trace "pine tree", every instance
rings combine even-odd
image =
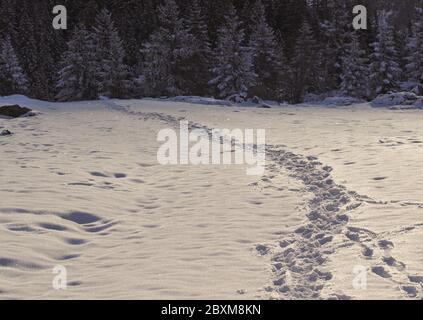
[[[423,85],[423,22],[421,18],[423,14],[423,8],[416,7],[416,15],[418,18],[414,22],[412,28],[411,34],[408,39],[407,44],[407,55],[406,59],[407,63],[406,67],[407,75],[407,80],[414,81]]]
[[[354,97],[362,98],[366,98],[369,92],[367,84],[368,78],[366,52],[362,48],[357,36],[352,36],[350,43],[346,45],[346,52],[343,57],[340,89],[342,94]]]
[[[371,72],[370,77],[373,87],[374,94],[382,94],[390,92],[398,87],[398,81],[401,71],[399,68],[398,59],[398,55],[395,44],[392,24],[388,22],[389,14],[385,11],[380,11],[378,18],[378,32],[376,41],[372,44],[373,52],[370,57],[371,64],[370,65]]]
[[[98,98],[98,92],[97,87],[95,51],[92,34],[87,31],[83,25],[76,27],[74,31],[71,39],[68,43],[68,49],[63,55],[61,64],[62,68],[59,72],[59,78],[57,86],[58,92],[56,99],[63,101],[88,99],[87,100]]]
[[[208,85],[208,80],[211,76],[210,71],[211,68],[210,61],[212,57],[211,47],[208,35],[207,23],[197,0],[193,0],[191,6],[186,23],[188,31],[194,40],[195,41],[191,44],[192,50],[187,66],[189,75],[189,81],[186,88],[189,93],[195,95],[205,95],[209,94]]]
[[[281,97],[282,81],[284,75],[283,70],[284,65],[283,53],[277,43],[275,35],[271,27],[267,24],[264,7],[260,1],[257,2],[255,12],[257,19],[254,24],[254,29],[250,37],[249,46],[252,50],[254,70],[257,75],[256,80],[256,84],[252,90],[252,94],[268,99],[278,99]]]
[[[192,56],[193,51],[192,46],[195,41],[189,33],[182,20],[179,16],[180,14],[178,6],[174,0],[165,0],[164,4],[159,8],[159,18],[160,27],[151,36],[148,42],[144,44],[142,51],[144,58],[142,71],[145,82],[144,93],[153,96],[167,96],[184,95],[187,91],[189,76],[189,61]]]
[[[213,71],[214,78],[208,83],[216,87],[217,95],[223,99],[235,94],[247,95],[249,90],[255,83],[256,76],[252,62],[252,55],[250,49],[242,45],[244,38],[244,32],[241,27],[241,23],[236,13],[235,8],[231,5],[225,17],[225,21],[218,31],[218,37],[217,46],[215,54],[215,65]]]
[[[130,88],[129,73],[128,67],[124,62],[125,53],[123,47],[122,41],[115,26],[110,13],[107,9],[102,9],[95,19],[94,34],[93,33],[97,63],[96,70],[99,94],[108,97],[126,97],[127,93]]]
[[[290,84],[289,89],[288,99],[290,102],[297,103],[303,101],[305,93],[313,90],[318,83],[319,73],[319,63],[318,65],[319,58],[318,45],[313,32],[309,23],[305,19],[299,33],[300,35],[298,39],[294,50],[294,54],[290,64],[291,66],[289,81]]]
[[[0,95],[5,95],[16,94],[18,93],[23,94],[27,93],[28,89],[28,82],[26,77],[20,65],[16,54],[12,45],[9,37],[8,37],[0,43]]]

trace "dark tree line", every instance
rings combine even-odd
[[[345,95],[369,99],[379,94],[397,90],[405,82],[421,86],[423,82],[423,0],[346,0],[342,1],[330,0],[178,0],[62,0],[68,11],[68,30],[54,30],[51,24],[53,18],[52,9],[57,3],[51,0],[0,0],[0,95],[21,93],[41,99],[64,100],[96,99],[101,96],[125,98],[130,97],[190,95],[213,96],[223,98],[256,96],[267,99],[301,102],[307,93],[323,93],[335,91]],[[353,16],[352,9],[355,4],[364,4],[368,9],[368,30],[355,31],[352,26]]]

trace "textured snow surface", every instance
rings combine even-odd
[[[145,100],[116,100],[56,104],[16,97],[0,98],[0,104],[18,103],[41,112],[37,117],[10,120],[0,119],[0,128],[12,131],[14,135],[0,138],[0,299],[17,298],[197,298],[366,299],[422,298],[423,252],[421,241],[423,234],[423,140],[423,114],[417,110],[397,110],[375,109],[361,104],[342,109],[289,107],[266,109],[196,105],[191,103]],[[268,146],[266,170],[264,177],[246,176],[244,166],[162,166],[157,164],[157,132],[163,128],[177,128],[179,119],[189,120],[193,128],[265,128]],[[53,268],[61,264],[68,269],[68,290],[59,292],[52,288]],[[357,266],[367,268],[367,288],[358,289],[353,286]]]

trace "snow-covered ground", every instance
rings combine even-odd
[[[339,108],[282,106],[269,109],[229,107],[170,101],[141,100],[84,102],[55,104],[13,97],[0,99],[0,104],[18,103],[41,111],[39,116],[12,120],[0,119],[0,128],[12,131],[14,135],[0,138],[0,298],[176,298],[259,298],[302,299],[325,298],[422,298],[423,270],[423,168],[423,113],[418,110],[371,109],[366,103]],[[159,166],[155,155],[160,144],[155,138],[161,128],[174,128],[182,117],[204,128],[237,128],[266,129],[267,151],[266,173],[263,177],[246,175],[245,166]],[[58,265],[66,266],[69,287],[64,291],[53,290],[53,268]]]

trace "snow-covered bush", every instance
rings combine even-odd
[[[241,93],[239,94],[233,94],[226,99],[234,103],[242,103],[247,101],[247,93]]]
[[[420,97],[413,93],[409,92],[395,92],[397,93],[392,93],[380,95],[374,99],[370,104],[374,107],[382,107],[403,106],[412,106],[421,105],[423,97]]]

